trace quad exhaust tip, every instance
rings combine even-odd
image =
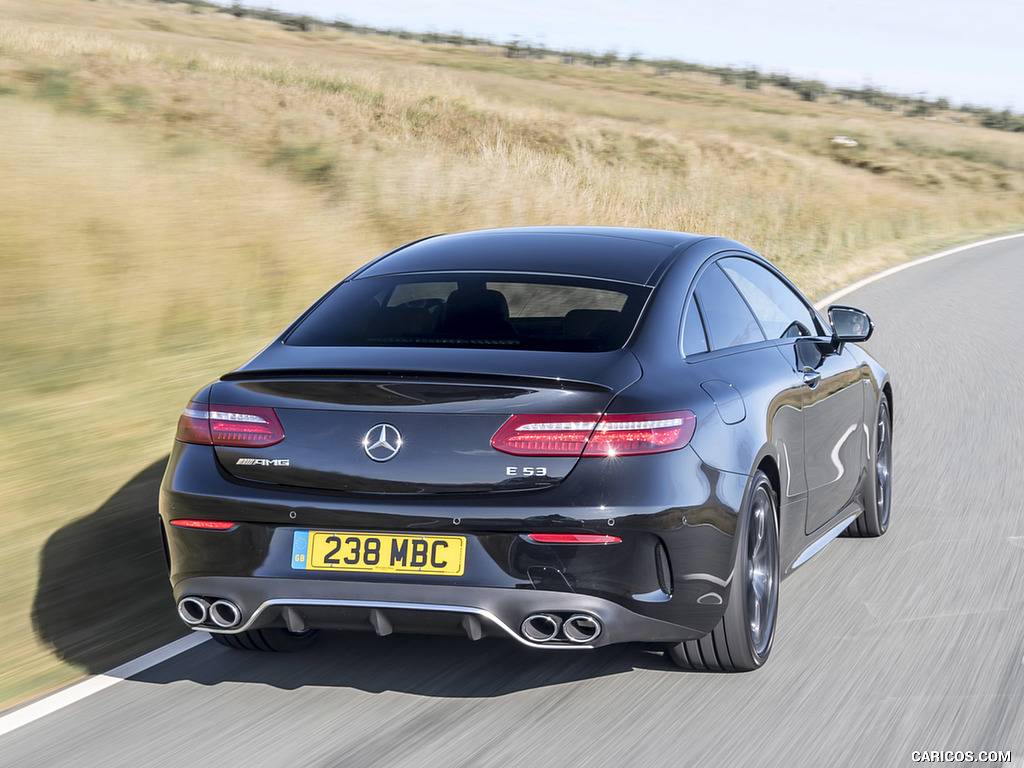
[[[241,621],[242,617],[240,609],[233,602],[223,599],[217,599],[212,602],[200,597],[188,596],[181,599],[178,604],[178,614],[183,621],[190,626],[211,625],[221,629],[228,629],[238,625]]]
[[[548,613],[534,613],[527,617],[521,625],[521,633],[527,639],[536,643],[544,643],[561,640],[580,645],[590,643],[597,639],[603,629],[600,619],[592,615],[581,613],[574,614],[564,621],[559,615]]]
[[[572,642],[582,644],[592,642],[601,634],[602,626],[600,622],[596,617],[586,614],[575,614],[565,621],[562,628],[566,639]]]
[[[531,641],[539,643],[544,643],[554,640],[558,634],[562,624],[561,618],[553,614],[541,613],[536,613],[526,617],[521,626],[522,634]]]
[[[178,604],[178,612],[181,619],[187,624],[191,626],[195,626],[201,624],[206,621],[209,615],[210,606],[208,602],[201,598],[189,596],[181,599]]]
[[[209,618],[216,626],[226,629],[237,625],[241,619],[241,614],[239,608],[233,603],[227,600],[220,599],[210,605],[209,614]]]

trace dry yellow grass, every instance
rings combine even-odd
[[[783,266],[812,295],[924,250],[981,234],[1021,227],[1024,217],[1024,137],[941,121],[912,120],[851,105],[797,102],[790,93],[724,87],[702,74],[660,78],[643,71],[591,70],[548,62],[513,62],[487,51],[435,48],[414,43],[334,32],[292,33],[272,24],[140,0],[0,0],[0,324],[2,449],[0,453],[0,607],[9,627],[0,650],[0,706],[65,682],[96,665],[117,663],[176,631],[163,595],[151,599],[141,625],[128,625],[113,607],[106,621],[56,638],[45,611],[64,606],[51,574],[55,541],[66,555],[81,522],[108,515],[127,484],[166,454],[178,410],[196,388],[254,351],[341,275],[390,247],[433,232],[522,224],[574,223],[649,226],[727,235],[750,243]],[[88,600],[91,562],[109,555],[102,542],[73,562],[83,583],[73,598]],[[839,133],[856,137],[862,145],[838,158],[828,139]],[[126,561],[113,568],[131,576],[136,564]]]

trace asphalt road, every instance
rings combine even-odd
[[[680,672],[651,648],[624,646],[579,653],[531,651],[510,641],[333,634],[310,652],[275,657],[230,651],[210,642],[0,738],[0,764],[20,768],[74,766],[387,766],[743,766],[911,765],[914,751],[1008,751],[1024,762],[1024,505],[1016,490],[1024,476],[1024,350],[1024,242],[1023,238],[973,249],[901,272],[842,299],[871,313],[877,332],[867,346],[890,370],[895,386],[895,485],[891,531],[879,540],[838,539],[783,583],[776,647],[765,669],[737,675]]]

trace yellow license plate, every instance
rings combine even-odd
[[[457,576],[464,574],[466,539],[460,536],[433,536],[375,533],[371,534],[333,531],[296,531],[294,535],[291,568],[303,570],[343,571],[378,573],[419,573],[436,575]]]

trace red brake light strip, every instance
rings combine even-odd
[[[176,519],[170,521],[170,524],[177,527],[195,529],[225,531],[235,527],[236,523],[227,521],[196,519]]]
[[[609,535],[583,534],[543,533],[532,533],[528,535],[530,539],[538,543],[559,544],[575,544],[604,545],[621,543],[621,538]]]

